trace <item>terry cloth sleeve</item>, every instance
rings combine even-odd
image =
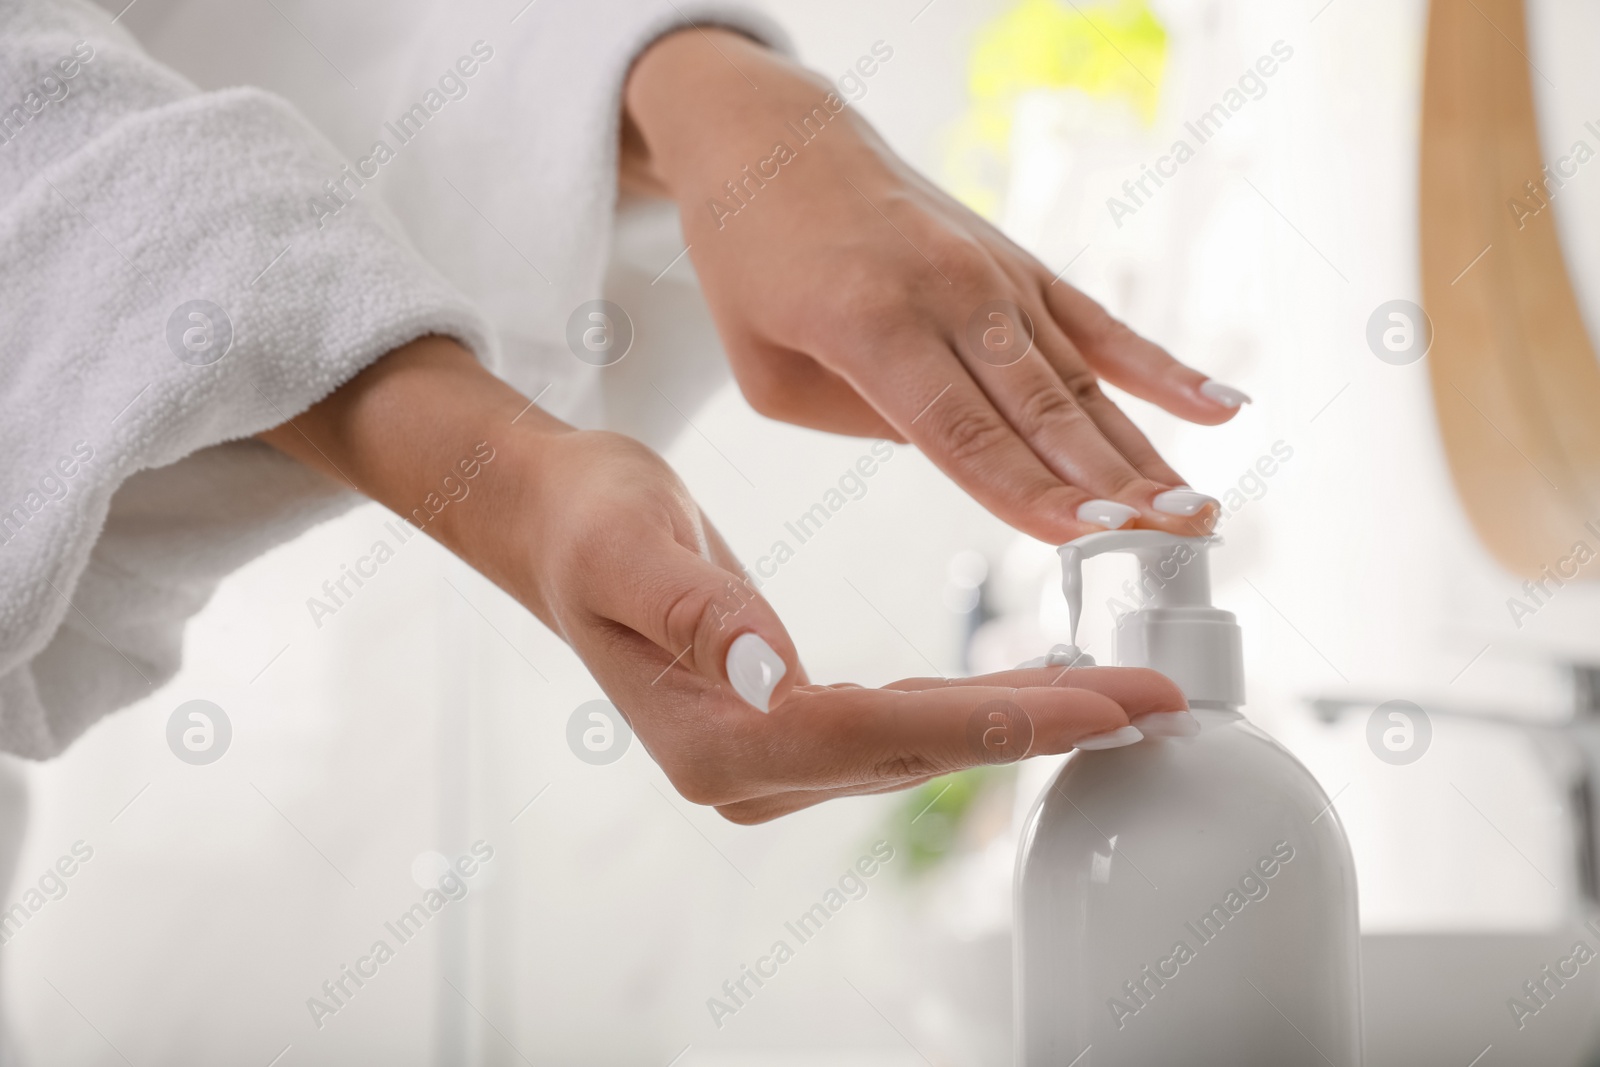
[[[101,10],[79,0],[0,0],[0,748],[37,759],[54,755],[102,715],[151,693],[178,670],[183,624],[205,603],[223,574],[356,499],[250,438],[305,410],[386,352],[424,334],[452,335],[488,359],[490,333],[470,302],[427,264],[376,201],[355,202],[322,227],[306,208],[345,161],[281,98],[251,88],[205,93],[151,59]]]
[[[507,5],[465,1],[434,5],[406,72],[396,75],[388,123],[375,132],[397,151],[383,193],[423,253],[489,316],[498,332],[501,375],[544,407],[583,425],[597,425],[596,386],[604,371],[575,357],[568,323],[589,324],[580,308],[602,296],[615,219],[623,87],[632,62],[656,40],[687,26],[728,28],[791,55],[794,47],[782,28],[748,4],[718,0],[586,0]],[[417,110],[452,87],[441,80],[462,69],[473,69],[464,96],[430,113]],[[395,135],[409,115],[426,125],[402,147]],[[685,274],[692,269],[686,257],[659,265]],[[733,62],[708,50],[709,62]],[[651,324],[634,322],[636,334]]]

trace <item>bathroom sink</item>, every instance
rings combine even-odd
[[[1576,922],[1570,930],[1545,933],[1479,933],[1371,934],[1362,937],[1363,993],[1366,1067],[1594,1067],[1600,1063],[1600,936]],[[1543,1005],[1522,987],[1528,982],[1544,982]],[[1580,942],[1592,953],[1585,964],[1573,952]],[[1537,1013],[1513,1012],[1512,997]]]

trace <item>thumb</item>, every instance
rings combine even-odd
[[[652,552],[636,557],[634,565],[612,582],[609,603],[597,606],[601,614],[639,633],[664,650],[662,675],[684,668],[715,684],[728,684],[744,702],[764,713],[783,701],[800,676],[799,657],[791,638],[774,610],[748,577],[699,555],[675,540],[667,540]]]

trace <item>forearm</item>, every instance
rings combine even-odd
[[[532,609],[540,600],[527,542],[506,532],[524,530],[538,509],[532,497],[538,486],[540,468],[552,440],[573,430],[543,411],[488,371],[454,340],[427,336],[393,351],[303,414],[259,436],[283,453],[384,505],[429,534]]]

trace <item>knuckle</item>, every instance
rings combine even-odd
[[[967,462],[992,453],[1006,438],[1006,429],[993,412],[971,405],[953,406],[954,409],[940,426],[940,434],[947,453],[955,462]]]
[[[1063,371],[1061,375],[1063,385],[1072,398],[1081,406],[1094,404],[1104,399],[1098,376],[1090,368],[1083,366],[1076,366]]]
[[[963,237],[942,235],[932,241],[928,255],[956,288],[971,291],[991,288],[995,275],[993,267],[984,251],[974,242]]]
[[[876,778],[891,780],[911,779],[933,775],[939,772],[939,768],[927,757],[919,753],[903,752],[878,760],[873,767],[873,773]]]
[[[1073,396],[1064,390],[1046,385],[1026,393],[1021,399],[1018,414],[1018,420],[1025,432],[1032,432],[1050,424],[1076,420],[1081,417],[1081,410]]]
[[[836,273],[838,298],[836,306],[838,313],[834,318],[836,325],[850,336],[872,338],[896,328],[905,316],[907,300],[894,272],[872,257],[856,256],[838,266]]]
[[[703,637],[715,632],[722,617],[716,609],[720,591],[701,583],[681,585],[664,591],[658,609],[663,631],[671,640],[700,647]]]

